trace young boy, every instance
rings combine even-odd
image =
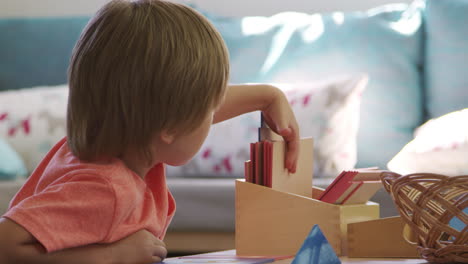
[[[294,173],[298,152],[298,125],[284,94],[276,88],[268,85],[228,86],[229,68],[228,54],[221,37],[211,24],[198,13],[186,6],[158,0],[121,1],[110,1],[91,20],[82,34],[73,52],[69,70],[69,83],[70,89],[67,114],[67,137],[58,142],[46,156],[11,202],[9,210],[0,221],[0,263],[81,263],[150,263],[162,261],[167,253],[162,239],[175,211],[175,202],[166,185],[164,164],[182,165],[192,158],[204,141],[211,125],[243,113],[260,110],[268,124],[289,143],[285,166]]]

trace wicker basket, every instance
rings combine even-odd
[[[406,231],[405,238],[410,242],[417,243],[421,257],[432,263],[468,263],[468,215],[463,212],[468,206],[468,175],[452,177],[437,174],[423,173],[411,174],[403,176],[390,172],[385,172],[381,176],[384,187],[391,195],[397,207],[402,218],[406,224]],[[454,220],[458,221],[457,229],[453,224]]]

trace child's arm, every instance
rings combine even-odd
[[[40,243],[27,231],[19,225],[8,219],[0,218],[0,263],[5,264],[61,264],[65,263],[70,264],[80,264],[84,263],[95,264],[120,264],[149,263],[160,262],[167,254],[164,243],[156,238],[146,230],[139,231],[117,242],[110,244],[97,244],[47,253]]]
[[[242,114],[258,110],[262,112],[264,119],[273,130],[284,138],[287,143],[286,166],[290,172],[295,172],[299,149],[299,130],[297,122],[293,112],[283,92],[274,86],[268,85],[231,85],[228,88],[224,102],[217,111],[214,116],[213,123],[220,122]]]

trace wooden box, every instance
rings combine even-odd
[[[236,179],[236,246],[237,254],[246,256],[259,255],[269,256],[278,255],[295,255],[309,232],[314,225],[318,224],[331,245],[339,256],[346,254],[347,232],[348,223],[370,220],[379,218],[379,205],[372,202],[361,205],[336,205],[322,202],[315,199],[322,193],[323,189],[313,188],[313,198],[276,190]]]

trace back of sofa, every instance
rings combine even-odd
[[[80,33],[88,21],[88,17],[65,17],[61,18],[29,18],[7,19],[0,19],[0,91],[44,85],[53,85],[66,83],[66,74],[72,49],[79,36]]]
[[[419,69],[422,59],[419,49],[422,45],[421,15],[419,10],[409,13],[406,5],[397,5],[366,12],[356,12],[336,14],[323,14],[312,15],[301,13],[284,13],[269,17],[250,17],[228,18],[205,14],[220,31],[227,44],[231,58],[232,72],[230,81],[234,83],[251,82],[295,82],[308,83],[325,76],[340,74],[370,73],[369,87],[364,91],[362,103],[361,122],[357,146],[359,167],[376,166],[384,167],[393,155],[412,138],[412,130],[422,122],[422,95]],[[74,45],[89,17],[64,17],[62,18],[46,18],[4,19],[0,21],[0,90],[14,89],[42,85],[65,84],[69,58]],[[400,28],[390,27],[397,23],[414,25],[410,32],[401,32]],[[375,146],[380,144],[381,148],[376,151]]]
[[[422,109],[419,65],[422,59],[418,50],[421,45],[421,29],[420,13],[405,14],[406,5],[400,5],[387,9],[375,10],[369,13],[355,12],[338,16],[333,14],[315,15],[300,13],[284,13],[269,17],[253,17],[227,18],[205,14],[220,31],[227,44],[231,58],[232,72],[230,81],[234,83],[249,82],[312,82],[324,75],[370,73],[369,87],[364,93],[362,102],[361,123],[357,146],[359,167],[376,166],[383,167],[398,150],[411,139],[412,131],[422,120]],[[90,17],[59,17],[57,18],[34,18],[0,19],[0,91],[44,85],[66,84],[67,69],[72,48]],[[417,26],[408,34],[397,29],[389,29],[388,25],[398,22],[403,23],[413,23]],[[379,150],[374,148],[379,144],[383,144]],[[406,110],[407,114],[401,116]]]

